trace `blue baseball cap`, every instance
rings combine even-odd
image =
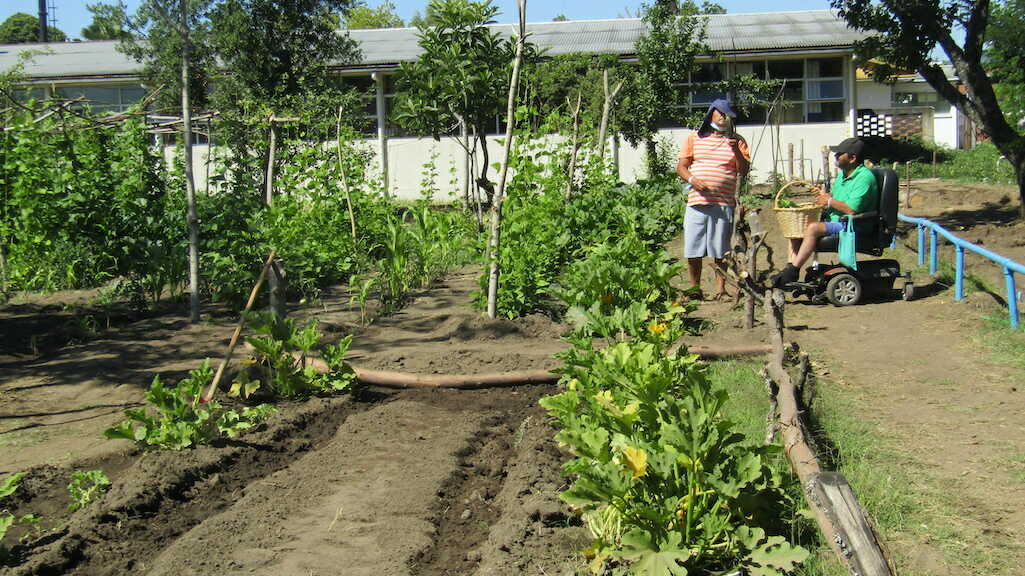
[[[709,111],[712,109],[717,109],[722,113],[732,118],[736,118],[736,114],[732,108],[728,100],[720,98],[713,101],[710,106]]]

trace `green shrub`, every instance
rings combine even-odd
[[[213,372],[207,360],[200,368],[190,371],[189,376],[172,388],[165,387],[157,375],[145,396],[150,408],[155,409],[156,414],[152,416],[147,408],[125,410],[127,419],[104,432],[106,438],[131,440],[147,448],[179,450],[201,444],[205,444],[223,436],[234,437],[243,431],[257,426],[274,411],[273,407],[265,404],[253,407],[245,407],[241,412],[225,409],[216,401],[203,402],[201,395],[205,387],[212,380]]]

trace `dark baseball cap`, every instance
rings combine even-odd
[[[716,109],[727,116],[734,118],[736,117],[736,114],[732,108],[728,100],[720,98],[713,101],[710,106],[710,110],[712,109]]]
[[[866,146],[865,142],[861,139],[852,137],[844,140],[835,146],[831,146],[830,148],[834,153],[839,154],[847,153],[847,154],[856,156],[862,159],[864,150]]]

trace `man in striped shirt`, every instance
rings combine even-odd
[[[746,175],[750,168],[751,158],[747,142],[732,130],[732,118],[736,117],[729,102],[724,99],[717,99],[711,105],[699,129],[689,134],[682,148],[677,167],[678,176],[690,183],[684,227],[684,255],[687,259],[690,281],[700,299],[703,257],[711,257],[721,269],[724,256],[730,249],[734,212],[737,205],[737,189],[740,176]],[[717,300],[725,295],[725,278],[717,271]]]

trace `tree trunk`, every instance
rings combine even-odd
[[[577,163],[577,158],[579,146],[580,116],[582,93],[578,91],[578,96],[576,106],[573,110],[573,130],[570,156],[567,171],[567,180],[565,196],[568,199],[572,194],[575,181],[575,175]],[[569,104],[569,100],[567,96],[567,105]]]
[[[526,0],[518,0],[519,16],[519,33],[508,99],[507,112],[507,130],[504,148],[504,155],[498,188],[494,196],[491,208],[491,233],[488,249],[488,258],[490,265],[489,276],[487,313],[489,318],[494,319],[497,315],[497,298],[498,294],[501,218],[501,210],[507,179],[509,162],[514,134],[516,93],[518,88],[521,64],[523,57],[526,29],[525,23],[526,13]]]
[[[200,319],[199,276],[199,226],[196,205],[194,176],[193,171],[192,130],[189,87],[189,75],[190,42],[188,26],[188,3],[181,2],[182,63],[181,72],[181,94],[183,130],[184,165],[187,201],[187,220],[189,243],[190,321],[197,324]]]
[[[608,69],[603,70],[603,85],[604,101],[598,136],[598,150],[599,162],[604,160],[605,147],[609,121],[614,101],[623,86],[623,81],[620,81],[612,92],[609,91],[609,77]]]

